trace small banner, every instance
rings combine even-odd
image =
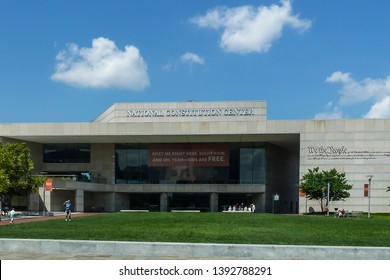
[[[53,184],[53,180],[51,179],[47,179],[45,182],[45,190],[48,191],[52,191]]]
[[[364,197],[368,197],[369,189],[369,184],[364,184]]]

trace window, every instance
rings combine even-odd
[[[43,162],[46,163],[90,163],[90,144],[44,144],[43,147]]]
[[[174,144],[117,144],[115,149],[116,161],[116,183],[121,184],[138,184],[142,183],[159,184],[220,184],[255,184],[264,183],[265,179],[265,150],[262,143],[221,143],[217,144],[203,143],[184,144],[176,143]],[[224,154],[224,158],[219,156]]]

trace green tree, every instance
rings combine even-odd
[[[3,199],[5,195],[11,202],[13,196],[18,195],[24,196],[38,191],[38,187],[43,184],[44,178],[37,176],[33,174],[34,167],[30,152],[25,143],[8,143],[6,144],[0,144],[0,195]]]
[[[390,186],[387,187],[387,192],[390,192]],[[389,205],[390,207],[390,204]]]
[[[304,192],[309,200],[318,200],[320,204],[322,212],[324,209],[324,205],[328,205],[327,196],[327,188],[328,184],[330,185],[329,194],[330,200],[335,201],[344,200],[350,196],[349,190],[352,189],[352,185],[348,184],[347,180],[344,172],[340,173],[334,168],[328,171],[319,171],[319,166],[312,169],[308,169],[308,173],[303,175],[300,181],[300,191]]]

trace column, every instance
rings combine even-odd
[[[76,189],[75,198],[75,202],[74,209],[72,209],[76,212],[84,212],[84,190]]]
[[[255,212],[261,213],[265,213],[266,211],[265,204],[265,194],[263,193],[255,193],[257,194],[252,194],[252,198],[253,202],[254,203],[256,208]]]
[[[214,193],[216,192],[210,194],[210,212],[218,212],[218,193]]]
[[[160,212],[167,212],[168,210],[168,198],[167,193],[163,192],[165,193],[160,193]]]

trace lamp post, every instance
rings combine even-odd
[[[327,214],[325,215],[329,216],[329,208],[330,192],[330,183],[328,180],[327,191]]]
[[[368,219],[370,219],[370,208],[371,192],[371,181],[373,177],[373,175],[366,175],[366,179],[367,178],[369,183],[368,186]]]
[[[272,196],[272,212],[274,215],[275,211],[275,201],[279,201],[279,195],[277,194],[273,195]]]

